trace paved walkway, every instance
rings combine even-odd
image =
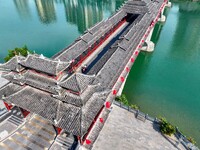
[[[113,105],[113,107],[105,124],[96,141],[93,146],[93,150],[171,150],[184,149],[184,148],[181,144],[177,144],[179,148],[174,147],[166,138],[162,136],[158,130],[157,131],[158,128],[149,121],[143,122],[142,121],[135,118],[134,114],[115,105]],[[175,143],[176,145],[176,141],[172,141]]]
[[[109,36],[108,39],[107,39],[94,51],[91,55],[87,57],[87,59],[82,62],[81,66],[78,67],[77,70],[78,71],[80,72],[82,67],[91,63],[98,55],[107,44],[116,36],[117,36],[117,34],[123,30],[128,24],[128,22],[126,22],[120,26],[114,33],[111,33],[113,34]]]

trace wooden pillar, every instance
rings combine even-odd
[[[13,106],[11,104],[9,105],[8,103],[4,102],[4,104],[8,111],[12,109]]]
[[[22,108],[20,108],[21,111],[25,119],[27,117],[30,112]]]
[[[58,127],[56,127],[57,133],[59,135],[61,133],[62,129]]]

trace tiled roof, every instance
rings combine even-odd
[[[49,59],[49,58],[40,57],[33,55],[28,55],[26,59],[22,61],[20,61],[20,64],[24,66],[25,67],[32,69],[34,69],[41,72],[56,76],[60,72],[64,70],[68,67],[69,67],[70,63],[66,62],[64,62],[57,60],[57,61]]]
[[[85,89],[86,89],[89,84],[91,84],[94,79],[94,76],[90,75],[86,75],[81,73],[75,73],[73,74],[65,80],[60,82],[59,85],[64,88],[77,92],[81,92]]]
[[[74,105],[78,107],[82,107],[95,92],[97,92],[101,91],[101,87],[98,83],[97,85],[88,85],[88,86],[85,90],[84,92],[79,95],[74,94],[69,92],[69,91],[64,92],[62,95],[54,95],[52,96],[64,102]]]
[[[4,86],[5,87],[0,88],[0,99],[3,98],[7,97],[23,89],[23,87],[19,85],[11,83],[8,84]]]
[[[33,87],[39,89],[55,94],[59,93],[57,91],[58,88],[57,87],[57,81],[55,79],[46,77],[46,76],[41,75],[32,71],[28,70],[29,71],[25,71],[27,72],[23,74],[24,80],[24,82],[28,85]]]
[[[21,61],[25,59],[25,57],[21,56],[17,56],[16,54],[16,56],[12,58],[7,62],[3,64],[0,64],[0,69],[3,70],[9,70],[19,72],[23,70],[24,68],[18,63]]]
[[[20,85],[24,85],[25,81],[24,78],[25,77],[20,74],[12,72],[8,72],[10,73],[5,73],[0,76],[3,78],[4,78],[13,83],[16,83]]]
[[[9,103],[12,103],[27,110],[31,112],[33,112],[41,116],[57,126],[75,135],[84,135],[87,131],[92,121],[96,115],[96,111],[97,113],[103,105],[109,91],[105,92],[94,93],[90,99],[88,101],[82,108],[74,106],[70,104],[66,103],[64,103],[52,97],[47,93],[28,86],[26,86],[26,87],[19,91],[9,96],[4,98],[4,102],[5,101]]]

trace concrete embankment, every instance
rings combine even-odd
[[[185,148],[179,142],[175,137],[171,138],[167,138],[162,135],[159,131],[159,127],[155,124],[150,121],[147,120],[144,122],[140,120],[136,119],[134,113],[132,113],[126,110],[115,105],[113,105],[113,107],[106,122],[97,139],[93,146],[93,150],[112,150],[110,149],[117,150],[144,150],[148,149],[155,150],[177,150],[177,149],[181,150],[185,150]]]

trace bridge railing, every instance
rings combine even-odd
[[[153,123],[159,124],[160,122],[160,120],[142,112],[138,110],[136,110],[132,108],[129,106],[127,106],[122,103],[117,101],[113,101],[113,105],[114,104],[132,113],[136,116],[141,115],[139,116],[143,116],[145,120],[148,120]],[[175,136],[184,147],[188,150],[200,150],[200,149],[190,142],[185,135],[183,135],[179,130],[177,126],[176,129]]]

